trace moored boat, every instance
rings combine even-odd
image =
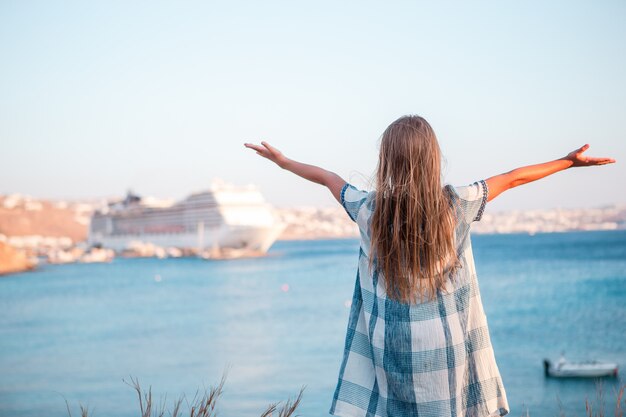
[[[544,371],[546,376],[553,377],[586,377],[590,378],[610,376],[617,376],[618,372],[618,367],[616,363],[603,362],[595,360],[591,360],[575,362],[567,361],[562,355],[556,363],[552,363],[549,359],[544,359]]]

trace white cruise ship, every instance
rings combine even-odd
[[[285,225],[278,222],[270,205],[266,203],[257,188],[253,186],[238,187],[216,182],[208,190],[194,193],[179,202],[159,202],[147,199],[143,200],[130,192],[123,201],[109,204],[107,208],[94,212],[91,221],[88,242],[93,245],[99,245],[122,252],[136,242],[147,243],[166,248],[170,247],[195,250],[198,254],[215,253],[265,253],[284,229]]]

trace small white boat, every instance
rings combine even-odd
[[[552,363],[549,359],[544,359],[544,370],[546,376],[555,377],[587,377],[591,378],[609,376],[617,376],[618,371],[618,367],[616,363],[601,362],[594,360],[575,362],[567,361],[562,355],[556,363]]]
[[[111,249],[99,248],[93,247],[83,254],[80,258],[80,262],[85,263],[92,263],[111,262],[115,256],[114,251]]]

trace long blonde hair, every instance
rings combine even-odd
[[[441,152],[434,131],[426,120],[418,116],[404,116],[393,122],[382,135],[376,178],[376,190],[374,210],[371,225],[371,246],[370,265],[383,275],[388,297],[397,301],[408,302],[435,298],[437,291],[446,285],[446,272],[459,266],[455,240],[455,217],[450,195],[442,188],[441,171]]]

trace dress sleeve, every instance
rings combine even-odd
[[[468,224],[474,221],[479,221],[482,217],[487,200],[489,191],[487,184],[483,179],[467,186],[455,187],[455,191],[459,197],[460,208],[466,221]]]
[[[341,191],[341,203],[351,219],[356,222],[357,220],[358,214],[365,202],[369,193],[367,191],[359,190],[354,186],[346,182]]]

